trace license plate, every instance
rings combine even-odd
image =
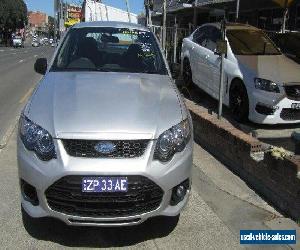
[[[127,192],[128,188],[128,184],[127,179],[126,177],[86,177],[82,179],[82,192],[89,193],[99,193],[110,192],[108,193],[117,192]]]
[[[300,108],[300,103],[293,103],[291,106],[292,109],[295,109],[299,110]]]

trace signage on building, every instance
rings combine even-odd
[[[68,27],[73,26],[75,24],[80,22],[81,16],[81,7],[74,5],[68,5],[67,10],[67,21],[65,22],[65,26]]]

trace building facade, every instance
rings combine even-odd
[[[41,32],[42,33],[47,33],[48,31],[48,15],[45,13],[37,11],[38,12],[29,11],[28,14],[28,27],[30,32],[33,33]]]
[[[81,14],[82,10],[81,6],[76,5],[72,4],[68,4],[66,7],[67,9],[66,13],[67,17],[66,16],[65,26],[68,27],[69,27],[75,24],[80,22],[81,18]]]
[[[28,14],[28,24],[32,27],[42,27],[47,25],[48,23],[48,18],[47,14],[37,11],[38,12],[29,11]]]

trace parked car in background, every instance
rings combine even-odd
[[[44,39],[43,37],[43,43],[44,45],[48,45],[49,43],[49,39],[45,37]]]
[[[177,216],[187,203],[191,187],[191,173],[193,162],[193,132],[191,116],[172,79],[166,61],[154,36],[148,28],[130,23],[112,22],[93,22],[77,24],[69,29],[52,62],[48,64],[46,59],[40,58],[35,62],[35,71],[45,75],[21,115],[17,149],[22,205],[26,213],[33,217],[52,217],[60,219],[69,225],[90,226],[122,226],[139,224],[154,216]]]
[[[281,52],[263,31],[252,26],[241,24],[231,24],[227,24],[226,39],[228,42],[228,52],[224,61],[224,67],[225,75],[223,99],[225,105],[230,107],[233,115],[238,121],[244,121],[248,119],[256,123],[265,124],[275,124],[296,123],[300,123],[300,65],[285,56]],[[214,98],[218,99],[220,71],[220,56],[215,53],[217,41],[221,39],[220,24],[216,23],[214,24],[207,24],[200,27],[191,35],[183,40],[181,57],[182,61],[182,72],[186,85],[194,83]]]
[[[32,47],[39,47],[40,45],[40,43],[36,40],[32,42]]]
[[[40,45],[43,46],[44,44],[44,38],[42,36],[40,39],[39,37],[39,41],[38,39]]]
[[[12,43],[14,48],[15,46],[15,48],[22,47],[23,49],[24,45],[23,38],[20,36],[16,36],[12,38]]]

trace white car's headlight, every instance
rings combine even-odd
[[[175,153],[183,151],[183,150],[191,137],[191,128],[188,119],[185,120],[169,129],[160,135],[157,141],[154,155],[154,159],[157,159],[163,162],[165,162],[169,161],[173,157]]]
[[[266,91],[271,92],[280,93],[280,91],[279,87],[275,82],[268,80],[260,78],[255,78],[254,80],[255,84],[255,88]]]
[[[19,129],[20,135],[20,137],[23,143],[27,150],[34,151],[39,158],[40,159],[44,161],[48,161],[54,158],[56,158],[55,148],[54,144],[53,139],[49,132],[44,129],[33,122],[23,115],[22,115],[20,119]]]

